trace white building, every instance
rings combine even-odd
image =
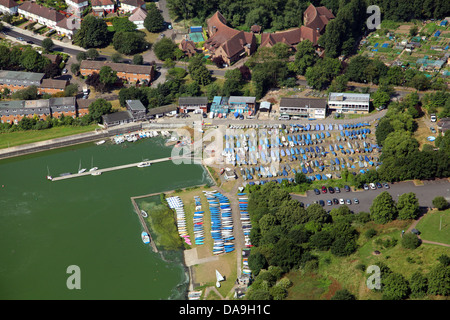
[[[50,28],[55,28],[57,23],[65,18],[65,16],[59,12],[53,9],[48,8],[39,5],[33,2],[27,1],[20,5],[18,9],[18,13],[27,19],[38,22],[38,23],[46,26]]]
[[[17,13],[19,5],[13,0],[0,0],[0,11],[5,14],[10,14],[12,15]]]
[[[325,119],[327,112],[327,104],[326,99],[290,98],[281,98],[279,107],[279,111],[280,115],[285,116],[295,117],[302,118],[306,118]]]
[[[81,13],[89,4],[88,0],[65,0],[65,1],[68,6],[68,11],[70,12],[77,13]]]
[[[133,22],[137,27],[138,30],[144,29],[144,21],[147,16],[147,14],[146,10],[141,8],[136,8],[129,17],[129,20]]]
[[[368,113],[370,104],[370,94],[346,93],[330,93],[328,99],[328,107],[330,110],[334,110],[338,113]]]
[[[63,19],[56,24],[55,29],[56,30],[58,34],[68,37],[71,40],[73,36],[75,31],[80,28],[81,22],[79,18],[75,18],[75,15],[72,15],[71,17]]]
[[[91,4],[93,12],[98,16],[102,16],[115,11],[115,3],[111,0],[91,0]]]
[[[133,12],[135,9],[140,8],[145,9],[145,2],[142,0],[124,0],[119,3],[121,3],[120,10],[121,10],[125,13],[129,12]]]

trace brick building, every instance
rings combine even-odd
[[[38,94],[48,93],[51,94],[64,91],[69,82],[67,80],[49,79],[44,79],[45,73],[39,73],[16,71],[2,70],[0,73],[0,88],[8,88],[12,92],[19,90],[21,90],[33,85],[38,88]]]

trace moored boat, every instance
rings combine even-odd
[[[141,234],[142,241],[146,244],[150,243],[150,238],[147,232],[143,231]]]

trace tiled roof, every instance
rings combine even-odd
[[[92,7],[101,6],[107,6],[114,5],[114,2],[111,0],[91,0],[91,3]]]
[[[145,2],[141,0],[125,0],[121,1],[121,4],[128,4],[126,5],[137,7],[135,8],[145,5]]]
[[[312,4],[310,4],[304,13],[304,25],[307,27],[318,30],[320,33],[323,30],[328,22],[335,17],[326,7],[316,7]]]
[[[41,88],[48,88],[57,89],[61,89],[63,90],[67,86],[68,82],[67,80],[49,79],[43,79],[40,85]]]
[[[19,6],[19,10],[21,10],[27,12],[31,14],[34,14],[40,17],[47,19],[51,21],[58,22],[64,18],[64,15],[57,11],[56,10],[47,8],[30,1],[26,1]]]
[[[141,74],[151,74],[153,66],[137,65],[128,64],[122,63],[117,63],[98,61],[87,60],[83,60],[80,65],[80,69],[84,69],[99,70],[104,66],[110,66],[114,71],[119,72]]]
[[[132,11],[132,13],[129,17],[129,20],[133,22],[136,21],[144,21],[147,16],[147,11],[144,9],[140,7]]]
[[[8,8],[12,8],[18,6],[18,3],[13,0],[0,0],[0,5]]]

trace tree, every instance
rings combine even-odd
[[[370,208],[370,213],[371,217],[376,223],[383,224],[387,223],[394,220],[397,214],[397,209],[391,195],[386,191],[384,191],[374,199]]]
[[[154,52],[158,59],[163,60],[171,59],[174,60],[175,58],[175,51],[178,47],[177,46],[171,39],[167,38],[162,38],[162,39],[155,43],[153,47]]]
[[[103,66],[100,70],[99,74],[100,78],[100,82],[106,85],[106,87],[109,87],[116,83],[118,79],[117,76],[117,72],[112,70],[112,68],[108,66]]]
[[[320,60],[312,67],[307,68],[305,75],[308,85],[318,90],[326,88],[331,82],[339,73],[341,69],[341,65],[340,60],[326,57]]]
[[[304,75],[307,69],[308,68],[314,66],[318,59],[318,55],[316,54],[314,46],[310,40],[307,39],[300,42],[297,46],[297,50],[295,55],[294,66],[294,71],[300,75]]]
[[[137,27],[136,24],[129,20],[128,17],[114,17],[112,20],[112,22],[114,29],[115,32],[130,32],[135,31]]]
[[[402,240],[401,242],[403,247],[407,249],[414,249],[420,246],[421,242],[420,238],[416,235],[412,233],[405,233],[402,238]]]
[[[11,98],[14,100],[36,100],[38,96],[38,90],[35,84],[24,89],[15,91],[16,92],[12,93]]]
[[[356,297],[346,289],[340,289],[342,290],[337,290],[333,297],[332,296],[331,300],[356,300]]]
[[[388,300],[401,300],[406,298],[409,296],[410,290],[408,281],[400,274],[396,273],[392,273],[382,278],[383,290],[383,299]]]
[[[51,62],[49,59],[43,56],[39,53],[33,49],[29,48],[26,48],[22,53],[20,57],[20,65],[26,70],[30,72],[42,72],[47,64],[50,64]]]
[[[139,54],[137,54],[133,56],[133,64],[138,65],[142,65],[144,61],[143,58],[143,56]]]
[[[410,279],[409,280],[409,284],[411,291],[411,297],[414,298],[420,298],[424,296],[427,292],[428,289],[427,278],[418,271],[417,271],[412,274]]]
[[[102,116],[102,115],[107,114],[111,112],[112,107],[111,103],[102,98],[100,98],[90,104],[89,109],[89,113],[92,117],[93,121],[97,122],[101,122]]]
[[[86,51],[86,58],[92,60],[94,60],[98,58],[99,57],[99,53],[95,48],[91,48]]]
[[[126,32],[122,31],[120,32],[116,32],[113,37],[113,41],[112,42],[115,49],[122,54],[131,55],[136,53],[141,52],[145,49],[148,44],[145,40],[145,34],[140,32]]]
[[[80,64],[74,63],[71,66],[71,71],[74,75],[78,75],[80,68]]]
[[[450,295],[450,266],[443,266],[441,263],[431,270],[428,276],[428,294],[430,294],[446,296]]]
[[[260,252],[256,251],[251,253],[248,259],[249,266],[255,276],[259,276],[258,275],[261,269],[263,269],[267,268],[267,261],[265,257]]]
[[[64,90],[65,96],[75,96],[78,92],[78,84],[74,83],[67,85],[66,88]]]
[[[164,19],[160,12],[156,7],[157,6],[150,6],[150,7],[147,12],[147,15],[144,21],[144,26],[149,32],[153,32],[153,33],[162,31],[164,27]]]
[[[44,72],[46,77],[49,78],[53,78],[59,75],[60,75],[61,71],[58,65],[54,63],[50,63],[44,66],[43,72]]]
[[[82,51],[80,52],[76,55],[76,58],[79,63],[80,62],[86,59],[87,57],[87,53]]]
[[[441,210],[445,210],[449,205],[449,204],[446,199],[442,196],[438,196],[433,199],[432,203],[434,207],[441,211]]]
[[[416,219],[419,214],[420,210],[419,209],[419,202],[416,196],[413,192],[409,192],[411,193],[406,193],[399,196],[398,203],[397,202],[398,215],[398,219],[404,220],[411,219]]]
[[[383,106],[387,106],[388,103],[390,99],[390,97],[388,93],[382,90],[378,89],[375,93],[372,94],[373,104],[374,107],[377,108]]]
[[[43,39],[42,42],[42,46],[46,52],[49,52],[52,48],[54,45],[53,41],[51,40],[53,39],[46,37],[48,38]]]
[[[190,63],[189,61],[188,69],[192,79],[202,85],[207,85],[212,81],[211,76],[209,71],[204,64],[203,54],[201,54],[193,57],[192,57]]]
[[[106,22],[102,19],[91,15],[88,15],[82,20],[80,28],[74,35],[74,43],[84,48],[96,48],[104,46],[108,44],[110,40],[108,33]]]
[[[116,52],[111,55],[111,61],[115,63],[119,63],[121,62],[123,58],[121,54],[118,52]]]

